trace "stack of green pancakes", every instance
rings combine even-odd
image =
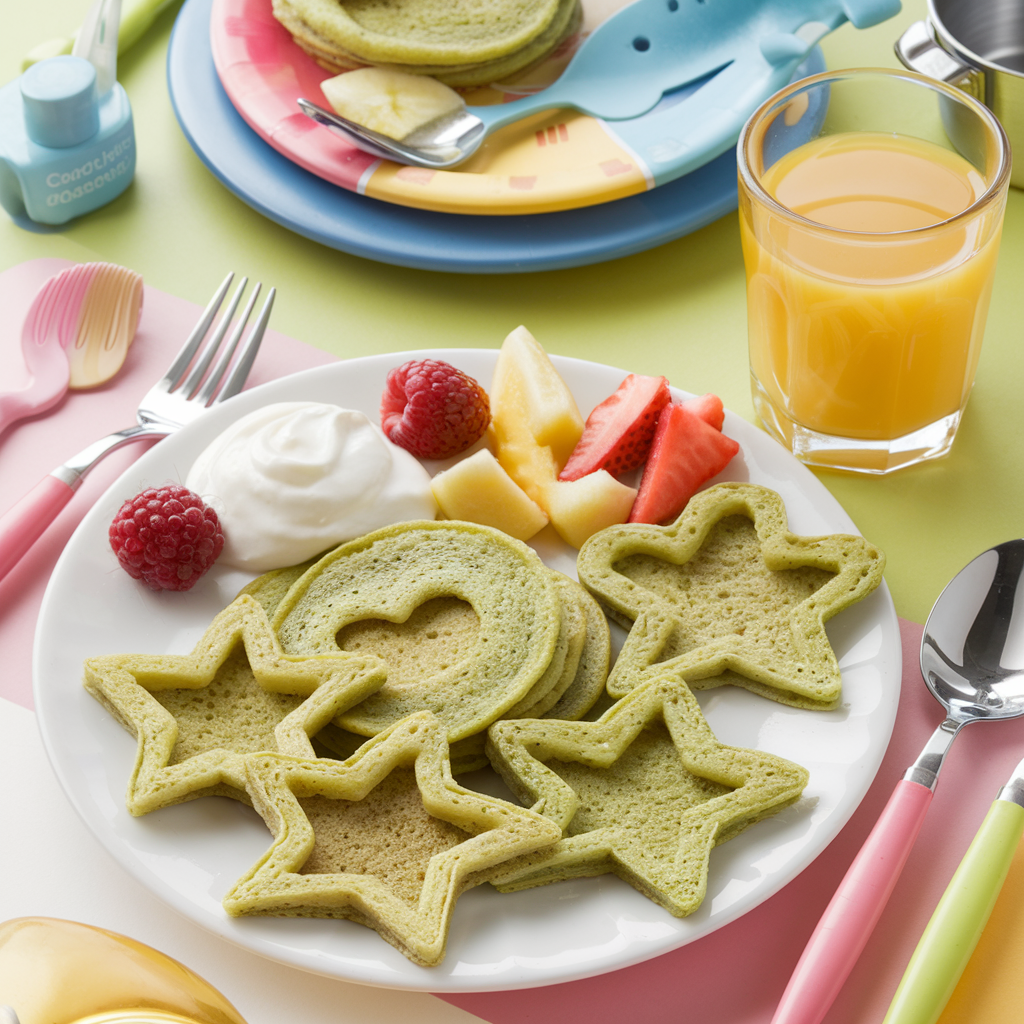
[[[430,710],[446,727],[455,772],[485,767],[484,745],[488,726],[500,718],[541,717],[580,718],[602,695],[611,653],[608,624],[595,599],[578,583],[546,567],[530,547],[496,530],[455,521],[407,523],[383,529],[344,545],[317,561],[264,574],[244,590],[265,608],[284,652],[292,656],[346,653],[383,658],[387,666],[388,682],[374,695],[338,717],[315,738],[335,756],[348,757],[361,743],[416,711]]]
[[[489,527],[454,521],[410,521],[375,531],[305,563],[268,572],[245,587],[189,655],[103,655],[85,663],[86,686],[138,739],[137,759],[128,784],[128,807],[136,816],[199,797],[224,796],[252,804],[274,837],[270,849],[224,898],[227,914],[345,918],[373,928],[415,962],[431,966],[442,959],[452,908],[461,891],[488,881],[504,892],[613,872],[677,917],[691,914],[704,900],[712,848],[800,800],[808,771],[773,753],[724,745],[712,734],[692,690],[731,684],[810,714],[834,709],[841,699],[841,673],[823,624],[879,585],[885,557],[859,536],[798,537],[789,532],[781,496],[764,488],[734,482],[699,493],[672,526],[624,525],[599,532],[581,548],[577,566],[582,585],[547,567],[531,547]],[[490,764],[523,806],[474,791],[463,774]],[[606,613],[628,631],[609,677],[611,643]]]
[[[409,73],[429,75],[451,86],[475,86],[505,79],[541,61],[578,28],[582,19],[579,0],[273,0],[273,15],[291,33],[296,43],[321,65],[335,74],[365,66],[382,66]]]

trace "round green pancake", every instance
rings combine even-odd
[[[275,0],[274,11],[276,19],[292,34],[294,41],[323,67],[336,74],[366,66],[371,63],[407,73],[429,75],[450,86],[467,87],[502,81],[528,69],[543,60],[565,39],[579,29],[582,23],[582,11],[578,0],[559,0],[555,15],[545,30],[523,47],[494,60],[461,64],[383,62],[369,61],[346,50],[311,28],[290,6],[291,0]]]
[[[368,63],[463,65],[499,59],[526,46],[549,27],[559,7],[559,0],[343,0],[275,0],[275,16],[282,7],[330,44]]]
[[[415,711],[429,710],[445,723],[450,741],[477,733],[522,699],[546,671],[552,659],[561,628],[561,603],[552,576],[532,549],[496,530],[467,523],[421,521],[388,527],[341,546],[312,566],[290,590],[275,614],[273,624],[285,653],[311,655],[335,653],[340,649],[373,650],[389,664],[389,680],[377,694],[335,721],[344,729],[370,737]]]

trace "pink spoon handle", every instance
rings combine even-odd
[[[799,961],[772,1020],[772,1024],[820,1024],[860,955],[885,906],[917,837],[933,795],[932,790],[916,782],[901,780],[822,916]]]
[[[52,345],[38,353],[33,368],[33,377],[31,383],[20,391],[0,393],[0,433],[16,421],[44,412],[59,402],[68,390],[69,366],[67,354],[59,345]]]
[[[0,580],[16,564],[42,534],[74,494],[74,490],[65,482],[52,475],[47,475],[17,503],[0,518]]]
[[[21,349],[30,380],[28,385],[15,392],[0,392],[0,433],[16,421],[47,411],[63,398],[69,387],[70,369],[67,347],[75,345],[83,304],[92,280],[106,264],[93,263],[74,265],[47,279],[34,297],[23,324]]]

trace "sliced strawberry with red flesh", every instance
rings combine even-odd
[[[717,396],[711,393],[685,400],[681,403],[690,411],[702,419],[717,430],[721,431],[724,423],[724,408],[722,400]]]
[[[613,476],[619,476],[641,465],[647,456],[656,427],[659,413],[671,401],[667,378],[630,374],[610,397],[595,408],[586,421],[584,432],[559,476],[559,480],[572,481],[604,468]]]
[[[660,415],[650,454],[644,470],[638,495],[631,512],[629,522],[656,524],[675,519],[702,484],[723,470],[739,449],[739,445],[690,411],[686,406],[673,404],[666,407]]]

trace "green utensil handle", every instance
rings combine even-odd
[[[939,1018],[972,954],[998,897],[1024,829],[1024,806],[998,798],[992,806],[928,923],[893,999],[883,1024],[933,1024]]]
[[[118,53],[122,54],[134,44],[151,26],[163,10],[179,0],[123,0],[118,33]],[[71,53],[75,39],[73,35],[69,38],[52,39],[34,48],[22,61],[22,72],[37,61],[54,56]]]
[[[162,11],[177,0],[123,0],[118,38],[118,53],[123,53],[135,43],[151,26]]]

